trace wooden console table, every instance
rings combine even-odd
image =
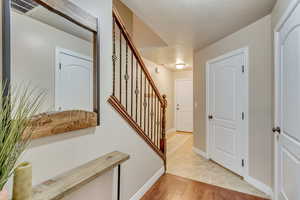
[[[37,186],[33,188],[33,200],[58,200],[75,191],[79,189],[84,185],[92,181],[101,175],[105,172],[118,166],[118,200],[120,196],[120,165],[124,162],[129,159],[129,155],[124,153],[118,152],[117,151],[105,155],[76,168],[56,177],[46,181]]]

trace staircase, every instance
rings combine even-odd
[[[166,164],[166,139],[165,135],[166,129],[166,111],[167,103],[166,96],[160,94],[145,65],[137,49],[133,43],[130,35],[126,29],[124,23],[115,8],[113,11],[113,92],[108,101],[113,107],[146,142],[163,160]]]

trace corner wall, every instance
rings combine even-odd
[[[112,10],[112,0],[72,0],[78,5],[100,19],[100,60],[101,64],[100,69],[100,105],[101,127],[86,129],[40,139],[33,141],[29,149],[21,158],[22,161],[26,160],[33,164],[33,184],[35,185],[76,167],[107,153],[114,151],[121,151],[130,155],[130,159],[122,165],[121,172],[121,200],[129,200],[157,171],[163,167],[163,163],[161,159],[144,141],[121,117],[106,101],[111,94],[112,90]]]
[[[248,46],[249,48],[249,101],[249,160],[250,164],[249,169],[250,176],[271,187],[272,187],[273,167],[273,144],[272,140],[273,136],[271,131],[273,122],[272,119],[272,76],[272,67],[271,63],[272,57],[271,20],[270,15],[263,18],[243,29],[199,51],[195,52],[194,63],[194,102],[195,106],[194,119],[194,131],[195,139],[194,146],[202,151],[206,151],[206,147],[205,106],[205,92],[206,88],[205,77],[205,66],[207,61],[227,53],[234,50]]]

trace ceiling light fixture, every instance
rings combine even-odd
[[[186,65],[183,63],[179,64],[176,64],[176,69],[183,69]]]

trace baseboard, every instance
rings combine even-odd
[[[142,187],[138,190],[138,192],[133,195],[130,199],[131,200],[140,200],[144,195],[156,182],[164,173],[165,171],[164,167],[163,167],[157,171]]]
[[[268,186],[254,178],[250,176],[247,176],[243,179],[254,187],[263,192],[272,198],[273,198],[273,192],[272,188]]]
[[[176,128],[169,128],[171,129],[166,130],[166,134],[167,134],[171,133],[176,132]]]
[[[207,159],[209,159],[207,153],[195,147],[192,148],[195,153]]]

